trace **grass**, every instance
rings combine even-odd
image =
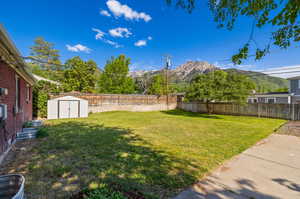
[[[65,198],[85,188],[100,190],[103,184],[115,186],[124,193],[142,194],[146,198],[167,198],[174,195],[198,180],[208,172],[220,165],[226,160],[240,153],[258,141],[269,135],[286,121],[282,120],[248,117],[197,114],[174,110],[175,111],[134,113],[128,112],[112,112],[93,114],[88,118],[84,119],[60,120],[47,121],[45,129],[49,136],[42,139],[38,145],[28,152],[31,155],[26,157],[26,166],[18,169],[25,173],[27,184],[26,189],[28,198]]]

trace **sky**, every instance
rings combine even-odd
[[[74,56],[79,56],[86,60],[91,59],[97,63],[99,68],[103,68],[107,60],[114,56],[124,54],[131,58],[130,70],[156,70],[163,67],[163,56],[167,54],[172,56],[172,67],[174,68],[188,61],[205,61],[223,68],[235,67],[240,69],[262,71],[274,68],[300,65],[299,57],[300,47],[294,46],[284,51],[273,46],[270,54],[260,61],[256,61],[252,59],[245,61],[242,65],[234,66],[227,60],[248,40],[251,30],[252,20],[248,18],[242,18],[237,21],[234,30],[218,29],[206,1],[200,1],[192,15],[174,6],[168,6],[164,0],[85,0],[28,0],[26,1],[3,1],[1,4],[0,21],[4,26],[23,56],[28,56],[32,45],[35,38],[41,36],[46,40],[55,44],[55,48],[59,50],[62,62]],[[254,36],[258,44],[262,46],[269,40],[271,27],[266,27],[262,29],[256,29]]]

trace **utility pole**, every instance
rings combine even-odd
[[[167,104],[167,109],[169,106],[169,71],[171,67],[171,57],[170,55],[166,55],[164,56],[165,66],[165,89]]]

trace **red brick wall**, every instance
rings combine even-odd
[[[20,105],[21,109],[17,114],[13,114],[16,101],[16,82],[15,78],[17,73],[9,66],[7,64],[0,61],[0,88],[8,88],[8,95],[0,96],[0,104],[7,104],[8,108],[8,116],[6,122],[6,131],[2,128],[0,128],[0,154],[7,149],[8,145],[4,140],[9,140],[13,141],[16,137],[16,133],[21,130],[23,123],[27,121],[32,119],[32,92],[31,94],[32,89],[30,87],[30,100],[26,102],[26,86],[29,85],[23,78],[19,76],[20,80]]]

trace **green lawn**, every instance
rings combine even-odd
[[[194,183],[207,173],[235,155],[240,153],[271,133],[285,122],[284,120],[247,117],[197,114],[177,111],[136,113],[128,112],[112,112],[93,114],[88,118],[82,119],[48,121],[46,126],[49,136],[42,139],[38,145],[31,151],[32,155],[27,166],[28,170],[26,175],[28,198],[64,198],[86,187],[95,188],[107,184],[120,190],[129,191],[144,195],[148,198],[166,198],[175,194]]]

